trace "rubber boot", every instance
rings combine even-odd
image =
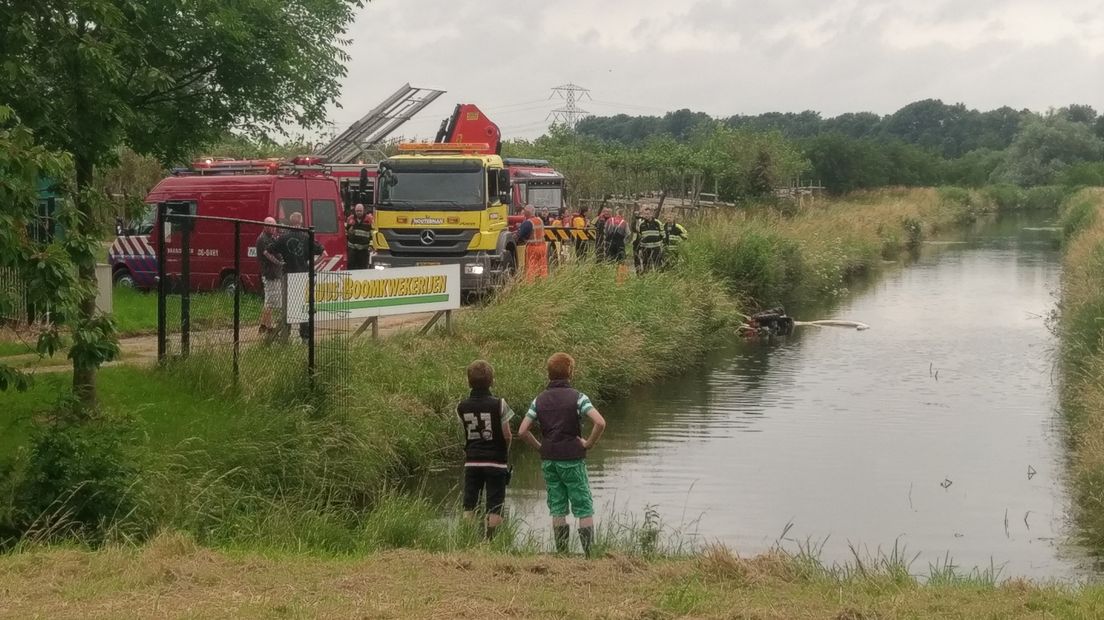
[[[578,533],[585,557],[591,557],[591,550],[594,530],[592,525],[591,527],[582,527],[578,528]]]
[[[561,526],[554,526],[554,536],[556,551],[557,553],[564,554],[568,553],[570,538],[570,525],[563,525]]]

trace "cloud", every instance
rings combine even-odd
[[[552,86],[570,81],[590,88],[595,101],[583,102],[591,112],[640,114],[687,108],[717,115],[815,109],[828,115],[865,110],[888,113],[913,100],[934,97],[987,109],[1005,105],[1043,109],[1080,101],[1104,110],[1104,0],[772,0],[620,1],[562,0],[556,2],[376,0],[365,6],[350,33],[352,59],[334,119],[340,128],[360,116],[403,83],[446,89],[448,93],[402,129],[406,135],[430,136],[457,101],[478,103],[512,136],[539,136],[556,101],[547,99]]]

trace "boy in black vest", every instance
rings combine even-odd
[[[483,360],[476,360],[467,367],[467,376],[471,392],[469,397],[458,404],[457,412],[466,434],[463,504],[465,516],[471,518],[478,504],[481,492],[485,496],[486,516],[486,538],[491,540],[497,527],[501,523],[508,479],[508,453],[512,435],[509,423],[514,415],[505,400],[492,395],[490,389],[493,384],[494,371],[489,363]]]
[[[541,452],[542,471],[547,491],[547,502],[553,522],[554,538],[557,552],[564,553],[569,549],[570,531],[566,518],[569,510],[578,520],[578,533],[585,554],[589,557],[593,540],[593,503],[585,462],[586,451],[593,447],[601,436],[606,426],[605,420],[587,397],[570,386],[575,363],[572,357],[565,353],[556,353],[547,361],[548,388],[534,400],[519,428],[519,436]],[[588,417],[592,423],[590,435],[585,440],[582,436],[582,421]],[[543,442],[537,440],[529,430],[534,423],[540,426]]]

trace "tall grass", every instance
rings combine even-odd
[[[1067,238],[1058,327],[1061,335],[1063,372],[1062,390],[1063,410],[1069,423],[1072,448],[1073,489],[1077,501],[1079,522],[1090,544],[1097,549],[1104,549],[1104,345],[1104,247],[1104,218],[1100,217],[1104,204],[1104,190],[1085,189],[1070,198],[1063,210],[1063,229]]]

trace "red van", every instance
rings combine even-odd
[[[304,225],[314,227],[317,241],[325,248],[325,254],[316,261],[319,270],[344,270],[346,245],[339,185],[334,178],[308,171],[287,173],[214,175],[208,174],[172,176],[161,181],[145,199],[152,212],[139,229],[126,231],[117,237],[107,254],[116,283],[150,290],[156,286],[157,248],[162,239],[166,241],[166,272],[179,274],[180,268],[180,232],[174,232],[167,238],[160,237],[153,228],[157,204],[167,201],[195,201],[198,215],[260,221],[269,216],[284,224],[292,212],[303,213]],[[233,287],[234,282],[234,228],[231,222],[196,220],[190,241],[191,289],[199,291]],[[253,245],[261,227],[251,225],[243,227],[240,246],[243,286],[248,290],[260,290],[260,272]]]

